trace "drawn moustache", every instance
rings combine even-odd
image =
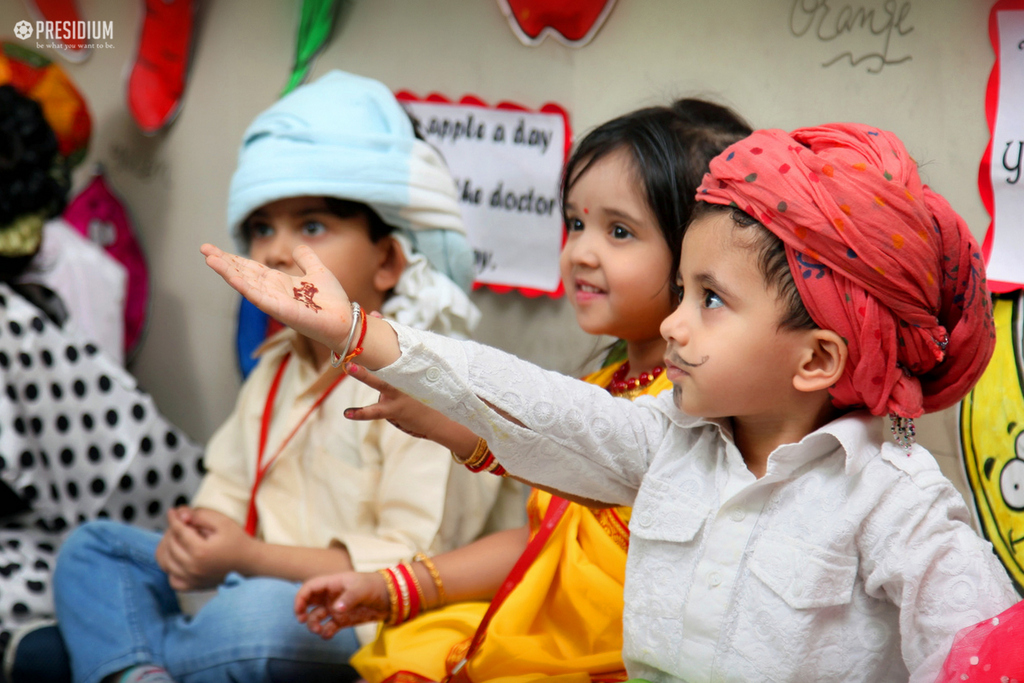
[[[706,355],[702,357],[699,362],[693,363],[687,361],[676,355],[670,355],[669,360],[672,364],[692,368],[698,367],[704,364],[709,360],[709,356]]]

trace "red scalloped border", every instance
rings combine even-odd
[[[990,216],[990,222],[982,246],[982,253],[987,264],[990,257],[994,238],[994,195],[991,179],[992,136],[994,131],[997,110],[1000,81],[999,36],[997,16],[998,11],[1015,10],[1020,11],[1024,10],[1024,0],[997,0],[990,11],[988,24],[989,36],[995,55],[994,63],[987,84],[985,102],[985,114],[990,136],[988,143],[980,163],[978,181],[982,202]],[[999,293],[1007,292],[1021,289],[1021,283],[1016,283],[988,280],[988,285],[991,291]]]
[[[492,107],[478,97],[471,95],[464,95],[457,103],[439,93],[432,93],[423,98],[407,90],[401,90],[394,93],[398,101],[429,102],[477,106],[482,108],[499,109],[556,114],[562,117],[565,142],[563,156],[563,167],[568,157],[572,144],[572,132],[567,111],[562,107],[554,103],[546,103],[536,111],[513,102],[503,101]],[[553,291],[549,291],[523,287],[485,283],[473,283],[473,289],[477,290],[485,287],[500,294],[516,291],[529,298],[544,296],[558,298],[564,295],[564,286],[559,277],[558,287]],[[567,234],[563,224],[562,242],[564,246]]]

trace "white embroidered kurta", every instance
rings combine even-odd
[[[852,414],[770,454],[766,475],[758,480],[748,471],[725,426],[685,415],[676,409],[669,392],[628,402],[584,383],[543,370],[501,352],[477,344],[457,342],[397,326],[403,356],[376,375],[460,421],[487,439],[503,466],[519,476],[582,496],[634,507],[625,587],[624,658],[630,675],[654,681],[907,681],[932,683],[958,629],[999,613],[1018,599],[989,545],[970,528],[967,507],[926,450],[917,446],[909,456],[884,437],[881,421],[861,412]],[[521,422],[522,428],[488,407],[487,403]]]

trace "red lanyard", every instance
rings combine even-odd
[[[303,416],[279,446],[272,456],[264,464],[264,458],[273,412],[273,407],[284,371],[290,359],[291,354],[287,353],[284,357],[276,373],[269,390],[262,416],[256,473],[252,487],[245,529],[250,536],[255,536],[256,529],[258,522],[258,513],[256,507],[256,494],[267,472],[290,441],[305,422],[319,407],[332,391],[347,376],[343,374],[336,378]]]
[[[552,495],[540,527],[493,598],[489,607],[478,627],[464,657],[453,669],[445,681],[458,681],[467,680],[462,670],[481,645],[490,621],[508,596],[520,582],[544,546],[568,508],[569,500]]]

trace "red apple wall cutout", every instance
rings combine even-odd
[[[589,43],[600,29],[615,4],[615,0],[498,0],[498,4],[515,34],[525,45],[534,46],[540,43],[549,35],[565,45],[572,47],[581,47]]]

